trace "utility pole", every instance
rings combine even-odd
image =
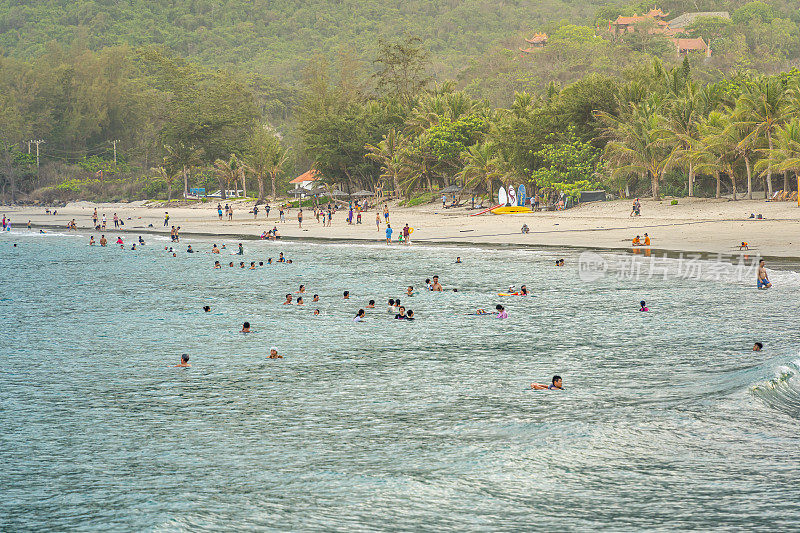
[[[38,173],[40,161],[39,158],[39,145],[46,142],[43,140],[32,140],[29,142],[36,145],[36,150],[37,170],[37,175]],[[29,147],[30,149],[30,145],[29,143]]]
[[[108,141],[112,144],[113,144],[114,156],[114,164],[116,167],[117,163],[117,150],[116,146],[118,142],[120,142],[121,141],[117,139],[117,140]]]
[[[31,152],[31,145],[33,141],[32,140],[28,140],[30,141],[27,141],[28,154],[32,153]]]

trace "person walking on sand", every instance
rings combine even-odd
[[[119,219],[117,213],[114,213],[113,218],[114,226],[116,228],[114,229],[119,228]]]
[[[297,216],[299,225],[299,228],[302,229],[303,211],[301,207],[300,209]]]
[[[376,212],[376,222],[377,230],[380,231],[380,214]]]
[[[386,232],[385,230],[387,244],[391,244],[391,240],[393,231],[390,225],[387,222]]]
[[[221,204],[218,203],[217,209],[218,215],[219,220],[222,221],[223,219],[223,212]]]
[[[233,208],[231,207],[229,207],[228,212],[228,220],[231,221],[232,221],[233,213]]]
[[[410,244],[410,229],[408,224],[405,224],[404,228],[403,229],[403,235],[406,246]]]
[[[389,222],[389,213],[388,204],[385,204],[384,207],[384,215],[385,223],[388,224]]]

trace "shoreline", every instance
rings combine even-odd
[[[665,201],[642,200],[644,217],[628,217],[628,200],[590,203],[565,211],[523,214],[470,216],[471,212],[463,209],[449,211],[431,204],[413,208],[400,208],[394,203],[389,203],[390,217],[394,231],[393,245],[398,245],[396,239],[405,223],[416,229],[412,236],[412,243],[534,248],[602,250],[629,253],[648,250],[647,246],[632,248],[631,237],[648,232],[653,240],[650,253],[676,255],[689,253],[704,256],[739,256],[738,244],[744,240],[750,244],[749,255],[759,255],[765,258],[800,261],[800,209],[788,202],[766,202],[762,200],[746,200],[682,199],[682,205],[671,206]],[[162,225],[164,212],[170,211],[170,225],[181,226],[180,236],[215,237],[256,241],[264,230],[277,226],[283,241],[356,242],[383,243],[385,225],[375,226],[375,209],[363,213],[363,224],[346,225],[346,213],[340,211],[334,215],[332,227],[324,227],[304,209],[304,228],[300,229],[296,220],[297,208],[288,210],[285,224],[278,221],[276,208],[271,209],[270,218],[253,219],[247,212],[254,202],[228,201],[235,208],[234,221],[219,221],[212,202],[186,207],[168,208],[131,204],[93,204],[79,201],[58,209],[58,216],[46,215],[42,207],[7,207],[2,214],[12,218],[12,228],[25,229],[30,219],[32,228],[66,231],[66,223],[75,218],[78,232],[96,232],[91,224],[91,216],[95,206],[101,215],[105,212],[110,226],[100,232],[111,233],[167,235],[169,231]],[[116,211],[127,227],[115,229],[111,220]],[[764,220],[749,219],[745,216],[749,213],[764,213]],[[526,223],[531,231],[524,235],[520,229]]]

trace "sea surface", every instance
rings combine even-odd
[[[664,259],[600,252],[607,265],[604,277],[585,276],[579,267],[587,258],[578,250],[338,243],[245,241],[244,257],[230,255],[237,241],[217,239],[228,246],[219,256],[209,254],[214,238],[182,239],[173,258],[166,238],[147,235],[144,248],[87,246],[87,235],[16,231],[0,236],[0,531],[385,531],[660,530],[783,531],[800,529],[800,276],[791,268],[770,262],[773,290],[757,291],[753,272],[735,276],[710,260]],[[212,268],[213,261],[265,261],[282,251],[294,262],[252,269]],[[397,298],[418,317],[414,322],[394,321],[385,308],[388,298]],[[562,375],[565,391],[531,391],[530,382],[548,383],[554,374]],[[508,320],[469,315],[479,308],[492,309],[499,303],[508,309]],[[306,306],[281,305],[302,283],[307,287]],[[446,292],[424,292],[424,279],[439,274]],[[511,286],[528,285],[533,297],[499,297]],[[371,298],[377,302],[362,324],[351,319]],[[192,368],[173,368],[182,353],[189,354]],[[266,358],[272,345],[285,357],[279,361]],[[243,321],[251,322],[253,333],[239,334]],[[755,340],[765,343],[763,352],[750,351]],[[637,311],[643,299],[651,312]]]

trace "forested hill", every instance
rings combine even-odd
[[[584,22],[591,21],[598,0],[227,0],[39,0],[35,1],[0,0],[0,48],[6,54],[26,59],[38,55],[52,39],[67,45],[79,37],[92,49],[121,44],[161,44],[181,55],[209,65],[239,65],[276,77],[297,78],[306,60],[320,53],[332,57],[338,52],[351,51],[366,60],[373,60],[378,38],[393,40],[408,34],[420,37],[424,48],[430,51],[440,73],[449,74],[503,39],[518,37],[556,19],[565,18]]]

